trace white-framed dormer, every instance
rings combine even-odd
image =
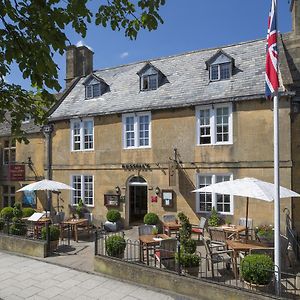
[[[234,199],[233,195],[224,195],[213,193],[202,193],[196,192],[196,213],[210,213],[213,207],[214,207],[219,214],[226,215],[234,215]],[[226,181],[233,181],[233,173],[207,173],[203,172],[196,173],[196,183],[197,189],[216,183]]]
[[[74,119],[70,119],[70,148],[72,152],[75,151],[93,151],[94,149],[94,122],[93,118],[78,118]]]
[[[206,62],[207,69],[209,70],[209,80],[213,82],[214,81],[216,81],[227,80],[231,78],[233,74],[234,63],[234,59],[229,55],[222,50],[218,50],[216,54],[215,54],[208,60]]]
[[[104,80],[98,77],[94,74],[89,75],[83,83],[83,84],[85,87],[85,100],[88,100],[100,97],[100,96],[109,91],[109,86],[106,84]]]
[[[70,204],[73,206],[77,206],[81,198],[85,206],[90,207],[94,207],[94,175],[86,174],[73,174],[70,176],[70,180],[71,186],[75,189],[71,191],[71,193]]]
[[[232,107],[232,103],[222,103],[218,104],[213,104],[209,105],[197,106],[195,111],[196,115],[196,145],[200,146],[207,145],[229,145],[233,143],[233,126]]]
[[[122,117],[122,140],[123,148],[126,149],[147,148],[151,148],[151,112],[143,112],[123,114]]]

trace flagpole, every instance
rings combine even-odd
[[[273,111],[274,121],[274,261],[276,288],[276,292],[278,296],[281,294],[281,259],[280,252],[281,254],[280,247],[281,249],[280,242],[280,191],[279,189],[280,185],[279,162],[279,110],[278,105],[279,101],[278,96],[278,92],[274,96],[273,101],[274,107]]]

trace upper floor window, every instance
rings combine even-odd
[[[224,195],[213,193],[200,192],[202,193],[196,193],[196,212],[210,212],[213,207],[220,213],[225,214],[233,214],[233,196],[229,195]],[[196,179],[197,183],[197,188],[201,188],[207,186],[211,184],[232,180],[232,174],[198,174]]]
[[[87,85],[85,88],[85,95],[86,99],[89,99],[93,98],[98,97],[101,95],[101,90],[100,83],[96,83],[96,84]]]
[[[140,79],[140,90],[143,91],[156,90],[160,86],[167,82],[167,78],[166,77],[160,70],[155,67],[150,63],[147,63],[137,74],[139,75]]]
[[[158,74],[154,74],[152,75],[143,75],[141,78],[141,90],[145,91],[146,90],[154,90],[158,88]]]
[[[93,206],[94,204],[94,177],[90,175],[72,175],[72,186],[74,189],[72,192],[72,200],[71,198],[72,205],[76,205],[78,204],[80,199],[82,199],[83,203],[88,206]]]
[[[138,113],[128,114],[123,115],[123,134],[124,148],[150,147],[151,143],[151,112]]]
[[[6,207],[9,206],[13,207],[15,203],[15,186],[11,185],[4,185],[3,188],[3,200],[2,207]]]
[[[232,71],[234,67],[234,59],[222,50],[220,50],[208,60],[206,62],[207,68],[209,71],[209,79],[212,81],[224,80],[229,79],[232,75]]]
[[[92,119],[83,119],[81,120],[71,120],[71,141],[72,145],[71,147],[72,151],[89,150],[93,150],[94,146],[94,124]]]
[[[108,91],[109,91],[109,87],[105,82],[105,81],[98,77],[94,74],[89,75],[87,78],[83,83],[83,84],[85,87],[85,99],[90,99],[94,98],[99,97]]]
[[[212,106],[212,105],[200,107],[196,108],[197,128],[197,145],[214,144],[228,144],[232,143],[232,104],[219,104]]]
[[[16,160],[16,142],[13,138],[12,140],[4,140],[3,155],[3,164],[7,164],[14,163]]]

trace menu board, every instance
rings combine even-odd
[[[173,190],[162,190],[162,206],[165,207],[173,207],[175,198],[175,194]]]
[[[110,194],[104,194],[104,205],[107,206],[119,206],[120,202],[120,195]]]

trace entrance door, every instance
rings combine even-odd
[[[141,177],[135,176],[130,180],[129,185],[129,219],[130,223],[135,222],[142,222],[144,216],[147,212],[147,184],[145,180]]]

